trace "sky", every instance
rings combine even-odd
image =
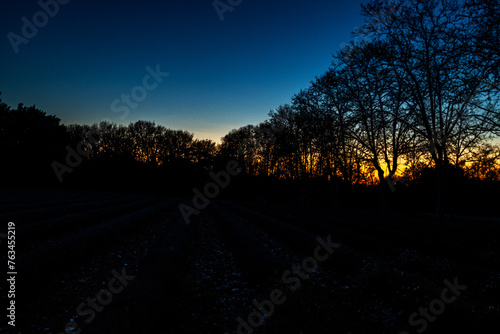
[[[302,1],[218,0],[218,12],[212,0],[126,0],[118,1],[100,0],[3,0],[0,5],[0,89],[2,101],[15,108],[20,102],[28,106],[35,105],[48,114],[58,116],[64,124],[93,124],[104,120],[125,125],[138,120],[154,121],[169,128],[187,130],[200,139],[211,139],[217,142],[229,131],[249,124],[257,124],[267,119],[269,111],[289,102],[294,94],[309,86],[310,81],[324,73],[331,64],[333,54],[352,39],[351,32],[363,24],[359,5],[367,1],[323,0]]]

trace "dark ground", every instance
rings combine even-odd
[[[9,221],[16,223],[16,328],[2,327],[1,333],[64,333],[65,326],[77,333],[237,333],[238,317],[248,321],[248,315],[256,309],[254,302],[268,301],[273,290],[280,289],[286,299],[264,317],[253,333],[414,333],[425,328],[426,333],[481,333],[500,328],[500,273],[499,220],[459,217],[438,219],[431,215],[394,213],[382,215],[372,212],[347,211],[334,213],[327,209],[229,200],[215,200],[186,224],[178,208],[182,200],[151,195],[67,190],[22,190],[0,189],[0,214],[3,234]],[[318,235],[325,241],[328,237],[341,245],[306,278],[290,280],[300,275],[291,273],[283,283],[283,273],[315,254]],[[438,305],[447,280],[453,284],[455,279],[463,288],[455,300],[445,305],[445,310],[430,321],[419,315],[413,319],[418,324],[411,326],[408,318],[420,308]],[[121,292],[101,293],[93,311],[90,306],[99,291],[109,289],[109,282],[123,270],[130,276]],[[7,242],[3,237],[2,242],[3,273],[6,268]],[[115,289],[122,285],[113,282]]]

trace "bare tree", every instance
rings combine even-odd
[[[339,71],[332,68],[323,75],[314,81],[311,88],[317,91],[319,95],[319,101],[323,119],[325,124],[323,137],[326,143],[323,147],[330,152],[328,159],[330,161],[329,166],[333,167],[332,175],[349,184],[353,184],[359,182],[359,150],[351,135],[352,119],[350,115],[349,100],[348,93],[342,85],[342,77]]]
[[[480,132],[489,132],[492,128],[484,126],[484,119],[491,119],[492,108],[482,98],[487,90],[486,81],[492,70],[487,66],[473,66],[478,63],[477,55],[469,52],[467,21],[462,8],[456,0],[410,0],[401,2],[395,7],[393,2],[376,0],[362,6],[362,13],[369,21],[360,34],[373,34],[373,26],[377,27],[375,40],[384,41],[391,49],[386,58],[387,65],[403,76],[403,82],[409,95],[408,103],[414,115],[412,129],[426,139],[437,173],[437,212],[442,213],[441,203],[443,192],[442,183],[449,160],[451,144],[457,137],[466,133],[474,136]]]

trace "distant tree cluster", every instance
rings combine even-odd
[[[219,147],[211,140],[194,139],[193,134],[182,130],[174,130],[146,121],[138,121],[125,126],[106,122],[90,125],[62,125],[59,118],[47,114],[35,106],[27,107],[21,104],[16,108],[12,108],[0,100],[0,148],[3,157],[0,166],[0,186],[23,187],[55,186],[59,183],[63,186],[82,186],[93,188],[140,190],[151,190],[156,186],[165,193],[174,193],[180,189],[189,189],[199,175],[203,175],[215,168]],[[169,185],[167,189],[160,188],[165,185]]]
[[[33,106],[29,107],[19,104],[16,109],[9,106],[0,100],[0,150],[2,157],[0,164],[1,186],[8,183],[17,184],[47,184],[51,182],[46,176],[53,172],[50,166],[53,158],[64,153],[64,145],[69,139],[64,126],[60,124],[60,119],[54,116],[50,116]]]
[[[195,139],[192,133],[182,130],[173,130],[149,121],[138,121],[125,126],[107,122],[90,125],[70,125],[66,127],[70,140],[66,150],[74,155],[80,150],[82,163],[77,165],[66,167],[57,163],[53,163],[55,173],[60,180],[64,177],[64,184],[105,188],[120,189],[131,191],[143,191],[174,195],[189,193],[198,180],[202,179],[212,170],[216,169],[218,146],[211,140],[205,140]],[[60,160],[61,164],[72,159],[67,157],[66,161]]]
[[[23,180],[28,184],[42,180],[58,181],[52,167],[54,161],[60,161],[59,172],[67,173],[80,184],[103,184],[113,179],[113,187],[125,184],[162,184],[173,189],[188,189],[211,170],[220,170],[230,158],[237,160],[244,171],[243,178],[256,192],[270,180],[288,183],[282,193],[289,193],[290,188],[304,196],[312,193],[313,181],[335,186],[378,185],[382,188],[423,183],[433,178],[438,213],[447,188],[461,178],[491,182],[500,182],[500,115],[499,102],[500,52],[499,48],[500,6],[499,1],[411,0],[401,1],[373,0],[361,8],[366,24],[352,34],[355,40],[335,54],[330,68],[292,98],[291,102],[270,111],[268,120],[256,125],[248,125],[231,131],[222,138],[220,144],[207,140],[194,139],[191,133],[144,121],[121,125],[104,122],[92,125],[61,125],[59,119],[33,107],[19,106],[13,109],[0,101],[0,148],[4,157],[1,169],[4,183],[16,184]],[[62,167],[69,148],[82,154],[82,168]],[[319,197],[328,198],[329,189],[315,190]]]
[[[407,182],[418,178],[425,168],[434,168],[437,177],[438,203],[451,168],[461,168],[469,177],[499,182],[500,147],[494,141],[500,133],[499,86],[499,1],[467,1],[463,4],[450,0],[377,1],[361,6],[366,25],[354,32],[355,40],[336,54],[329,70],[312,82],[310,86],[294,96],[292,102],[270,112],[268,120],[256,126],[247,126],[234,130],[222,139],[221,149],[244,161],[247,173],[272,175],[281,178],[307,179],[321,176],[349,183],[382,184],[398,179]]]
[[[212,169],[215,157],[218,149],[216,143],[211,140],[194,139],[193,134],[183,130],[173,130],[149,121],[138,121],[125,126],[107,122],[91,125],[70,125],[66,127],[74,146],[83,141],[88,143],[87,147],[90,151],[87,158],[94,159],[115,159],[124,161],[131,160],[140,162],[150,166],[163,166],[180,162],[192,163],[208,170]]]

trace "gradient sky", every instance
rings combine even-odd
[[[21,102],[27,105],[34,105],[50,114],[58,116],[64,124],[92,124],[105,119],[122,125],[138,120],[150,120],[174,129],[183,129],[194,133],[196,138],[209,138],[217,141],[232,129],[266,120],[269,111],[290,101],[291,97],[312,80],[326,71],[332,60],[332,54],[338,51],[342,44],[351,41],[351,32],[364,21],[359,14],[361,1],[346,0],[279,1],[245,0],[232,11],[224,13],[224,21],[220,20],[211,0],[130,0],[118,1],[72,0],[59,8],[59,12],[46,23],[28,43],[19,45],[19,53],[15,53],[7,34],[11,32],[22,36],[23,16],[33,23],[33,17],[41,8],[36,0],[3,0],[0,6],[0,89],[2,101],[14,107]],[[122,120],[123,113],[112,112],[111,104],[123,94],[130,94],[134,87],[142,85],[147,66],[155,68],[158,63],[163,72],[170,73],[156,89],[149,91],[147,97]]]

